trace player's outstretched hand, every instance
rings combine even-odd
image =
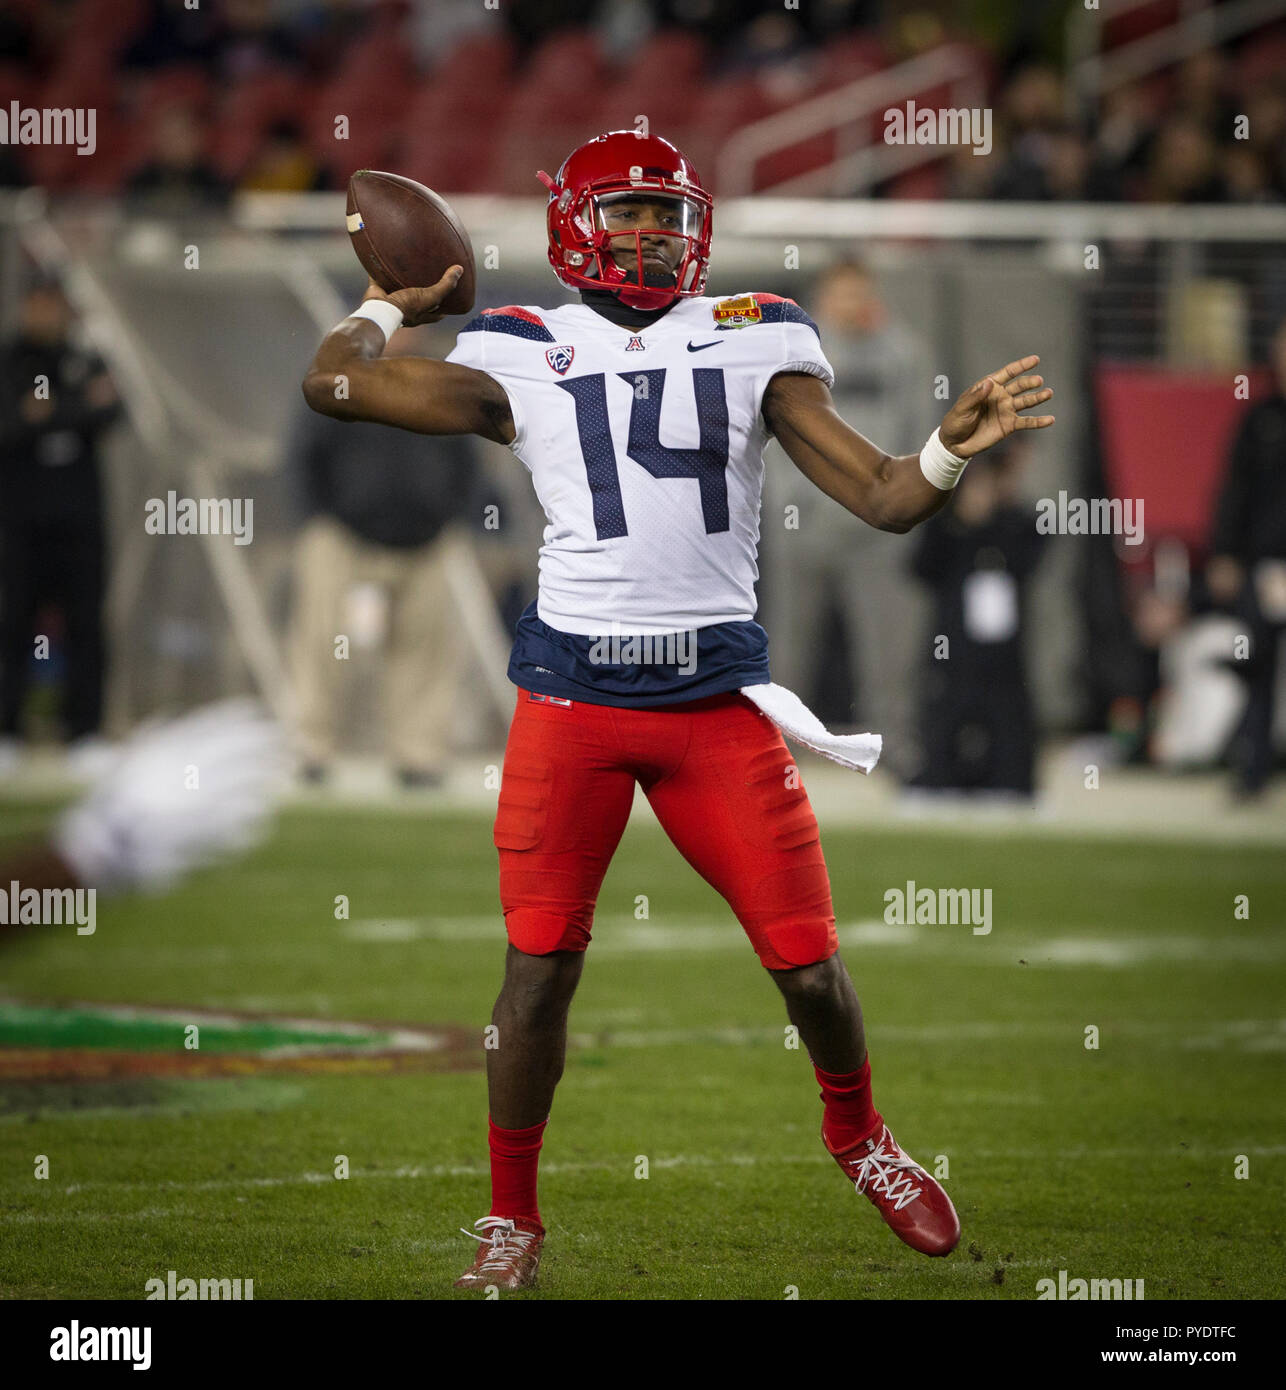
[[[962,394],[944,417],[939,428],[939,436],[944,446],[957,457],[970,457],[987,449],[1016,430],[1045,428],[1056,422],[1053,416],[1028,416],[1019,414],[1052,398],[1052,388],[1043,388],[1042,376],[1028,374],[1041,360],[1034,355],[1012,362],[983,378]]]
[[[374,281],[370,281],[362,302],[372,299],[383,299],[391,302],[403,312],[405,326],[415,326],[436,322],[445,315],[439,306],[455,287],[463,273],[463,268],[457,264],[448,269],[437,284],[431,287],[409,288],[386,294]]]

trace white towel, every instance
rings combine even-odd
[[[750,699],[785,735],[847,768],[869,774],[878,761],[882,750],[882,735],[870,733],[839,735],[831,733],[791,690],[773,683],[741,687],[741,693]]]

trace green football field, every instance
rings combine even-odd
[[[783,1006],[727,909],[650,823],[635,817],[605,883],[585,977],[572,1012],[573,1045],[545,1141],[541,1196],[548,1240],[536,1298],[1035,1298],[1039,1279],[1143,1279],[1147,1298],[1282,1297],[1286,873],[1280,848],[1061,839],[982,828],[976,836],[907,826],[876,832],[823,827],[844,954],[866,1011],[877,1104],[905,1149],[944,1177],[965,1229],[954,1255],[931,1261],[901,1246],[820,1148],[818,1091],[804,1052],[788,1047]],[[4,944],[0,1059],[104,1048],[139,1057],[138,1073],[94,1079],[6,1067],[0,1084],[0,1296],[142,1298],[150,1277],[253,1279],[254,1298],[479,1298],[450,1287],[475,1248],[458,1230],[487,1212],[483,1035],[504,957],[489,818],[296,808],[283,816],[273,840],[238,865],[199,874],[170,896],[100,902],[94,935],[42,926]],[[326,1021],[325,1043],[355,1022],[413,1025],[446,1041],[430,1064],[360,1066],[331,1051],[282,1070],[290,1027],[273,1019]],[[886,924],[884,893],[907,883],[992,890],[992,927]],[[184,1052],[183,1018],[225,1011],[266,1016],[243,1032],[205,1022],[204,1055],[245,1054],[241,1071],[194,1078],[166,1067]],[[0,840],[11,846],[46,823],[48,807],[0,807]],[[154,1006],[156,1014],[94,1011],[92,1004]]]

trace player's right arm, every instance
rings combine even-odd
[[[461,364],[408,356],[383,357],[386,341],[381,327],[365,318],[348,318],[331,331],[323,341],[303,381],[303,393],[311,409],[340,420],[377,422],[425,434],[476,434],[507,446],[514,440],[515,430],[507,394],[493,376]],[[434,287],[405,289],[387,295],[372,283],[363,299],[386,299],[402,310],[405,327],[434,322],[443,317],[439,306],[459,278],[460,267],[452,267]]]

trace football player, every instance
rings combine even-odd
[[[509,672],[518,689],[494,828],[508,949],[504,982],[492,1015],[499,1046],[487,1052],[492,1207],[475,1225],[481,1247],[457,1286],[519,1289],[534,1283],[545,1232],[537,1202],[537,1157],[565,1057],[567,1015],[589,943],[596,896],[629,814],[637,781],[681,854],[725,897],[782,994],[821,1084],[823,1144],[902,1241],[927,1255],[945,1255],[959,1242],[959,1220],[942,1186],[900,1148],[874,1104],[860,1002],[838,953],[834,913],[816,819],[776,722],[800,702],[769,683],[766,633],[753,620],[763,447],[771,433],[811,482],[852,513],[882,530],[904,533],[943,507],[968,458],[1017,430],[1048,427],[1053,417],[1022,414],[1052,396],[1028,355],[981,378],[951,408],[920,454],[890,456],[838,418],[828,390],[834,379],[812,320],[794,301],[763,293],[706,298],[713,204],[690,162],[665,139],[613,131],[576,149],[546,184],[549,262],[581,302],[559,307],[508,306],[484,311],[464,327],[446,361],[380,355],[397,326],[434,321],[461,268],[452,266],[437,285],[385,294],[372,284],[360,309],[325,337],[303,384],[308,403],[325,414],[430,433],[472,433],[508,445],[527,468],[548,520],[540,555],[538,598],[519,619]]]

